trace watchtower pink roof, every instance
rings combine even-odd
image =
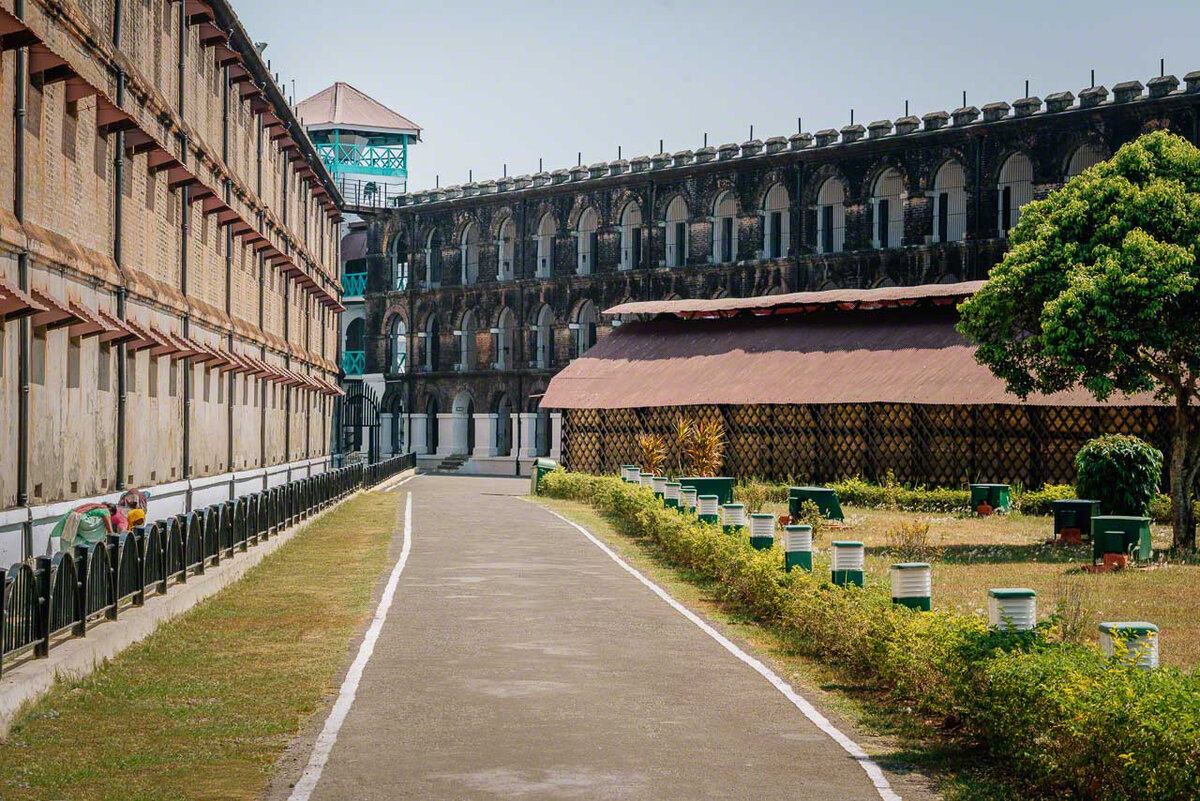
[[[329,128],[340,128],[348,130],[385,130],[411,134],[419,141],[421,128],[415,123],[390,109],[344,81],[336,83],[299,103],[296,112],[303,121],[306,128],[314,129]]]

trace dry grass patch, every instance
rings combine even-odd
[[[324,516],[233,585],[158,630],[83,681],[62,683],[19,719],[0,751],[0,799],[245,799],[256,798],[265,786],[271,767],[303,722],[322,705],[347,657],[349,643],[368,615],[373,587],[388,563],[388,551],[402,493],[372,493],[355,498]]]

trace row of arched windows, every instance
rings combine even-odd
[[[928,232],[932,242],[955,242],[966,238],[968,217],[966,170],[958,160],[946,160],[935,174],[931,191],[932,224]],[[870,191],[870,246],[876,249],[901,247],[905,231],[905,208],[908,194],[902,173],[889,167],[875,179]],[[997,196],[997,230],[1002,237],[1019,221],[1021,207],[1033,199],[1033,164],[1027,155],[1016,151],[1001,164],[995,189]],[[841,177],[824,178],[815,193],[815,252],[825,254],[841,253],[845,248],[847,188]],[[760,213],[761,237],[756,257],[766,259],[786,258],[790,252],[791,206],[788,190],[778,182],[766,192]],[[747,256],[739,244],[740,213],[737,197],[731,189],[719,193],[711,210],[712,235],[709,263],[729,263]],[[694,219],[685,199],[677,194],[669,203],[664,214],[661,266],[680,267],[691,261],[689,226]],[[627,271],[641,264],[645,237],[641,208],[631,200],[622,208],[617,229],[618,270]],[[600,216],[595,208],[589,207],[581,213],[572,233],[575,243],[575,273],[584,276],[596,272],[599,249]],[[534,234],[535,278],[553,278],[559,222],[552,211],[539,218]],[[466,286],[477,283],[480,275],[481,227],[470,221],[459,236],[459,281]],[[496,241],[498,281],[509,281],[515,277],[515,225],[510,217],[500,225]],[[429,285],[440,286],[443,268],[441,233],[434,229],[424,242]],[[1084,143],[1070,157],[1066,175],[1068,179],[1104,159],[1103,151],[1093,143]],[[396,269],[407,281],[407,253],[401,244],[396,249]]]
[[[488,329],[492,340],[490,369],[504,371],[520,368],[549,369],[556,364],[555,331],[559,326],[552,308],[544,303],[533,317],[524,354],[524,363],[518,363],[520,330],[515,313],[508,307],[501,309],[495,327]],[[453,333],[455,347],[453,369],[459,371],[479,370],[478,337],[482,330],[475,311],[468,309],[462,315]],[[599,317],[595,304],[586,299],[577,308],[567,327],[570,332],[570,359],[582,355],[595,343]],[[419,370],[432,371],[446,368],[441,359],[441,324],[437,314],[429,314],[422,329],[416,334],[416,365]],[[397,314],[392,320],[388,329],[388,372],[401,373],[408,371],[409,334],[404,319]]]

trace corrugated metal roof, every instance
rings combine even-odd
[[[419,141],[421,128],[417,124],[397,113],[345,82],[338,82],[301,102],[296,106],[296,113],[303,121],[306,128],[337,127],[353,130],[361,128],[376,129],[393,129],[400,133],[410,133]]]
[[[760,297],[631,302],[618,305],[605,311],[605,315],[641,315],[672,314],[686,318],[724,317],[745,313],[760,315],[771,314],[790,314],[833,308],[848,310],[909,306],[922,302],[937,304],[955,304],[973,294],[984,284],[983,280],[945,284],[936,284],[868,289],[844,289],[813,292],[801,292]]]
[[[1006,391],[1003,382],[975,360],[975,347],[954,329],[955,313],[949,309],[884,310],[867,315],[843,315],[832,312],[812,315],[680,321],[671,317],[623,324],[553,378],[540,405],[546,408],[632,408],[713,404],[818,404],[882,402],[943,405],[1016,404],[1023,402]],[[1050,396],[1030,396],[1027,404],[1080,406],[1153,404],[1150,396],[1118,397],[1103,405],[1082,389]]]

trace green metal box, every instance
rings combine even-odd
[[[1150,521],[1149,517],[1100,515],[1092,518],[1091,530],[1093,546],[1093,561],[1101,560],[1106,553],[1128,554],[1138,561],[1149,560],[1152,556]]]
[[[694,487],[699,495],[717,495],[719,505],[723,506],[733,502],[733,479],[729,477],[683,477],[676,479],[682,487]]]
[[[552,460],[545,458],[537,458],[532,466],[531,473],[531,494],[536,496],[538,493],[540,481],[543,476],[557,468],[557,463]]]
[[[1008,512],[1011,504],[1011,487],[1007,484],[970,484],[971,510],[977,510],[985,501],[994,511],[1003,512]]]
[[[789,487],[789,514],[794,518],[799,516],[800,508],[805,501],[812,500],[826,519],[842,521],[844,517],[836,491],[830,488],[822,487],[804,486],[804,487]]]

